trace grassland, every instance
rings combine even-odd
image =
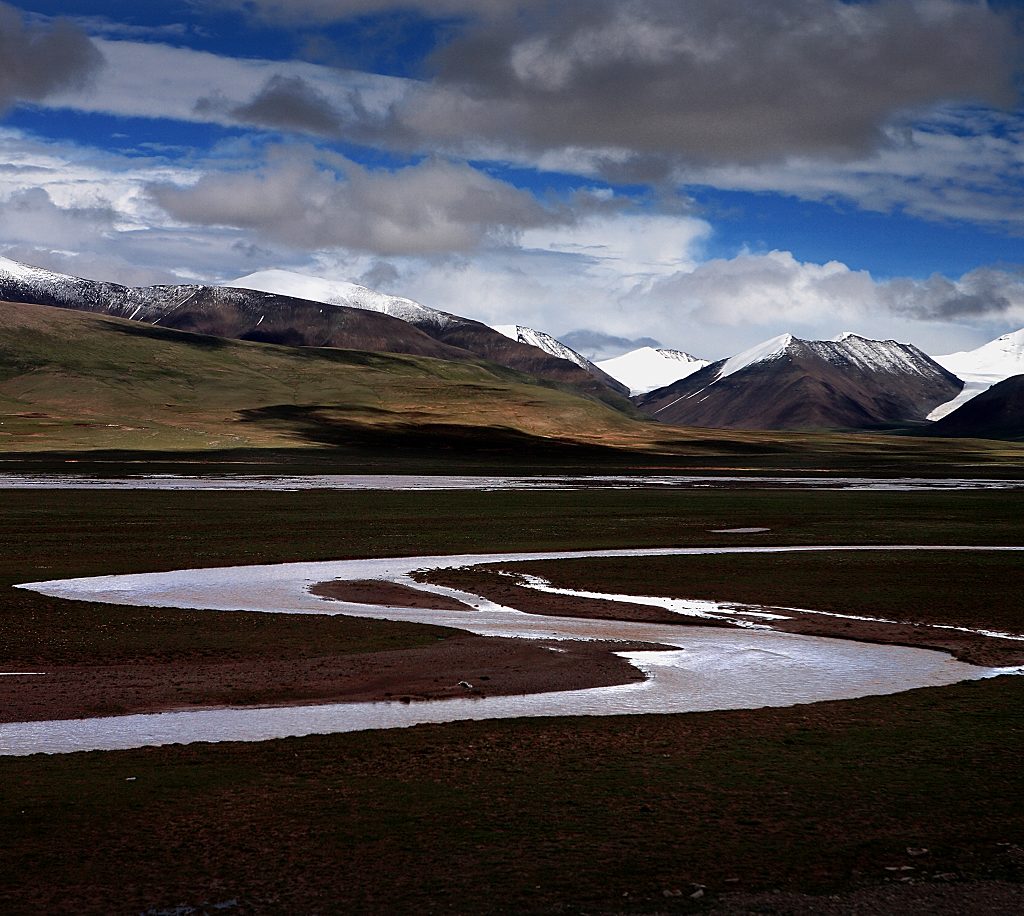
[[[900,895],[892,907],[910,913],[915,887],[936,887],[963,912],[990,912],[992,881],[1024,882],[1024,778],[1014,750],[1024,736],[1024,684],[1003,678],[946,689],[789,709],[667,717],[477,723],[242,745],[197,746],[0,761],[0,901],[5,912],[140,912],[182,905],[233,912],[665,912],[707,909],[742,894],[774,890],[850,895],[879,884]],[[1024,543],[1020,493],[810,493],[747,491],[536,493],[202,493],[6,491],[0,504],[0,637],[5,663],[93,665],[229,653],[238,663],[262,664],[271,652],[304,652],[317,645],[338,653],[410,645],[445,634],[368,621],[285,620],[62,602],[8,587],[14,581],[212,565],[470,550],[734,543]],[[939,607],[944,589],[919,580],[928,567],[884,569],[877,581],[892,600],[923,592]],[[850,588],[869,595],[864,568],[819,575],[818,599],[840,604]],[[759,580],[793,598],[800,571],[782,572],[776,584],[754,561],[735,581],[737,599]],[[984,625],[990,604],[967,589],[946,594],[949,610]],[[684,583],[697,589],[729,576],[711,564]],[[770,525],[768,535],[723,536],[709,528]],[[981,584],[992,570],[964,564]],[[682,587],[686,570],[663,568]]]
[[[206,337],[100,316],[45,307],[4,303],[0,313],[0,467],[123,466],[125,462],[163,460],[173,467],[198,461],[233,468],[389,470],[492,470],[693,468],[719,470],[829,471],[966,476],[1024,475],[1024,445],[973,440],[941,440],[862,434],[728,432],[675,428],[636,418],[623,400],[620,411],[577,392],[486,363],[467,363],[338,349],[292,348]]]

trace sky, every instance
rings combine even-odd
[[[0,2],[0,255],[80,276],[126,283],[226,282],[269,267],[351,281],[492,324],[522,324],[553,333],[590,355],[607,358],[647,338],[707,358],[721,358],[783,332],[820,340],[845,331],[912,342],[934,355],[974,347],[1024,323],[1024,0],[149,0],[37,0]]]

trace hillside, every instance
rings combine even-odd
[[[229,469],[238,461],[269,467],[388,469],[484,467],[497,471],[567,463],[585,473],[616,466],[653,471],[689,468],[698,473],[768,470],[791,474],[832,468],[843,473],[1020,476],[1024,452],[1017,444],[868,435],[686,429],[632,419],[594,400],[495,365],[338,349],[295,348],[215,338],[80,312],[26,304],[0,304],[0,450],[7,468],[76,468],[159,462],[164,471],[191,469],[195,460]]]
[[[549,336],[527,329],[531,334],[508,333],[506,329],[496,329],[477,321],[432,308],[410,299],[386,294],[349,282],[328,280],[289,271],[275,269],[261,271],[232,280],[229,286],[304,299],[320,303],[381,313],[406,322],[437,341],[507,367],[547,379],[571,384],[620,408],[628,409],[624,402],[613,396],[629,394],[626,387]]]
[[[407,307],[392,315],[383,300],[409,302],[380,294],[353,296],[351,304],[308,300],[274,291],[202,285],[131,287],[63,275],[0,257],[0,301],[31,303],[104,314],[167,328],[227,338],[258,341],[296,347],[335,347],[427,356],[448,360],[474,362],[482,358],[551,381],[570,384],[629,413],[630,408],[610,378],[606,384],[572,364],[532,347],[510,340],[485,325],[422,307],[422,327],[411,321]],[[299,287],[299,293],[309,294],[308,284]]]
[[[0,451],[103,449],[202,449],[358,443],[375,436],[411,436],[440,443],[474,438],[489,446],[551,440],[598,445],[651,444],[645,426],[600,403],[495,366],[353,350],[292,348],[184,333],[108,317],[29,304],[1,304],[0,309]]]

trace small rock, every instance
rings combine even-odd
[[[702,898],[704,896],[705,892],[703,888],[698,887],[694,892],[689,895],[691,899],[697,900]]]
[[[463,680],[458,682],[458,686],[459,686],[465,689],[473,689],[473,684]]]
[[[665,898],[681,897],[683,893],[681,889],[671,889],[665,888],[662,893]]]
[[[927,848],[919,847],[907,847],[906,850],[907,854],[913,857],[923,856],[929,853],[929,850]]]

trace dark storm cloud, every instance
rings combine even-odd
[[[721,0],[681,3],[676,0],[590,0],[546,7],[514,19],[483,20],[436,54],[438,80],[435,89],[395,112],[396,121],[429,139],[474,134],[494,141],[517,137],[528,148],[622,149],[640,158],[648,172],[658,157],[708,161],[761,161],[796,153],[842,155],[861,151],[878,142],[880,126],[898,112],[947,100],[973,100],[1005,105],[1016,100],[1013,83],[1021,42],[1009,20],[982,3],[947,0],[888,0],[859,4],[822,0]]]
[[[39,101],[57,91],[82,85],[103,65],[103,57],[88,37],[77,27],[65,21],[58,20],[46,26],[27,23],[20,11],[0,1],[0,111],[19,101]]]
[[[1009,311],[1024,296],[1024,275],[992,268],[979,268],[965,274],[955,282],[939,275],[920,281],[897,279],[890,281],[883,286],[883,299],[887,301],[893,312],[917,319],[948,321],[965,320],[998,316]]]
[[[277,129],[292,130],[327,135],[337,134],[341,127],[341,116],[331,102],[302,78],[278,74],[271,77],[251,101],[230,111],[233,117],[244,122]]]
[[[297,28],[401,9],[429,17],[461,16],[462,24],[430,60],[431,80],[416,84],[386,115],[351,119],[345,130],[357,141],[467,155],[504,150],[529,157],[552,152],[585,161],[591,169],[615,181],[661,182],[677,164],[760,163],[798,155],[848,157],[883,144],[882,127],[909,111],[946,102],[1015,103],[1022,48],[1020,28],[1012,13],[979,0],[687,0],[412,0],[210,0]]]

